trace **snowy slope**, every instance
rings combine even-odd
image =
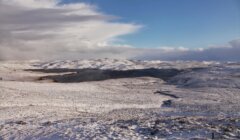
[[[173,78],[172,78],[170,82],[179,86],[189,87],[193,88],[194,87],[199,87],[199,88],[203,87],[207,87],[226,88],[240,88],[240,63],[224,63],[224,64],[212,66],[205,68],[204,68],[193,70],[189,72],[183,73]]]
[[[210,65],[217,64],[219,63],[217,62],[201,62],[193,61],[189,62],[183,61],[143,61],[132,60],[110,59],[91,59],[89,60],[78,60],[72,61],[68,60],[62,61],[57,61],[41,63],[37,63],[35,66],[40,67],[38,68],[51,69],[63,68],[74,69],[82,69],[86,68],[101,69],[120,70],[138,69],[157,68],[176,68],[181,69],[197,67],[206,67]]]
[[[63,60],[47,62],[35,61],[10,61],[0,62],[0,139],[15,140],[38,139],[36,140],[75,139],[184,139],[195,138],[212,139],[213,132],[215,139],[239,139],[240,125],[240,79],[240,63],[228,62],[229,63],[185,61],[147,61],[127,60],[105,59],[93,59],[91,60]],[[86,80],[90,77],[91,80]]]

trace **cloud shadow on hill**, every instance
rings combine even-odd
[[[128,70],[121,71],[123,70],[110,70],[90,69],[28,69],[27,71],[39,72],[48,73],[54,73],[58,75],[53,75],[43,76],[39,78],[39,81],[44,80],[52,80],[53,82],[62,83],[75,83],[80,82],[95,81],[99,81],[111,79],[126,78],[146,77],[150,77],[159,78],[166,81],[172,77],[173,77],[184,71],[185,70],[171,69],[159,69],[152,68],[148,69],[144,69]]]

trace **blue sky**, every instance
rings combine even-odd
[[[109,15],[113,15],[119,17],[118,22],[128,22],[143,25],[142,29],[136,33],[121,37],[123,43],[130,44],[136,47],[159,47],[164,46],[177,47],[181,46],[189,48],[205,48],[214,45],[222,44],[240,37],[240,0],[64,0],[64,3],[85,2],[98,6],[99,11]]]

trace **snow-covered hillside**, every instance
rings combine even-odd
[[[138,69],[157,68],[176,68],[180,69],[187,68],[200,67],[204,67],[215,64],[218,64],[218,62],[207,62],[203,61],[203,62],[192,61],[188,62],[184,61],[148,61],[128,60],[122,59],[124,60],[118,59],[109,59],[105,58],[107,59],[97,59],[81,60],[69,61],[71,60],[58,61],[39,63],[36,64],[37,67],[47,69],[55,69],[59,68],[76,69],[92,68],[93,69],[101,69],[120,70]]]
[[[163,61],[148,61],[103,59],[91,60],[77,60],[73,61],[67,60],[46,62],[36,61],[4,61],[0,62],[0,139],[14,139],[18,140],[33,139],[148,139],[179,139],[202,138],[209,139],[213,138],[218,139],[239,139],[240,125],[240,93],[240,63],[231,62],[225,63],[212,62],[180,61],[171,62]]]

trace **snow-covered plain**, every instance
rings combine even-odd
[[[182,61],[169,62],[163,61],[144,61],[128,60],[106,59],[94,59],[90,60],[78,60],[72,61],[68,60],[60,61],[43,62],[37,61],[0,61],[0,139],[14,139],[18,140],[33,139],[148,139],[189,139],[193,138],[216,139],[240,139],[240,63],[234,62],[224,62],[226,63],[212,62]]]

